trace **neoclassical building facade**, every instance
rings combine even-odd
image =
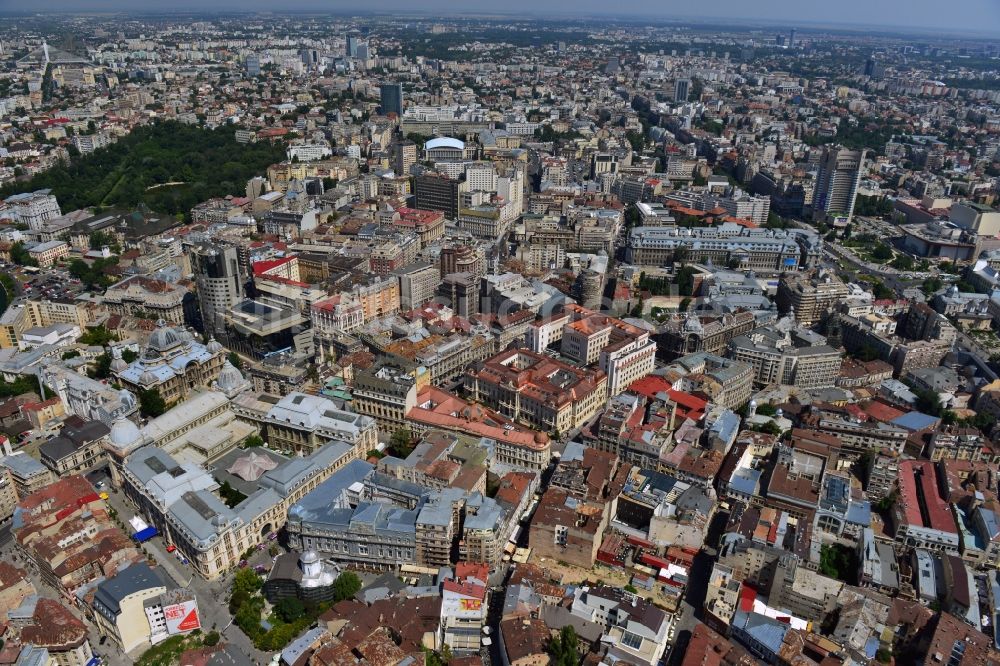
[[[213,339],[206,346],[195,340],[194,335],[185,330],[169,326],[161,319],[141,355],[132,364],[116,358],[112,363],[111,368],[113,374],[122,386],[138,393],[142,391],[156,389],[168,404],[186,399],[195,388],[210,386],[218,377],[223,368],[226,357],[222,345]]]

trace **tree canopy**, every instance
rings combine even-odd
[[[336,603],[351,598],[362,588],[362,580],[353,572],[349,571],[345,571],[338,576],[334,583],[334,596]]]
[[[209,198],[242,192],[248,179],[261,173],[270,165],[284,158],[283,147],[265,142],[242,144],[236,142],[232,128],[204,129],[195,126],[169,121],[140,127],[116,143],[38,174],[25,183],[16,183],[0,188],[0,199],[19,192],[50,188],[65,211],[95,206],[133,207],[143,202],[153,211],[169,214],[188,213],[193,206]]]
[[[149,417],[156,417],[161,415],[168,409],[165,400],[157,389],[153,388],[154,389],[142,390],[139,393],[140,410],[143,415]]]
[[[562,628],[558,636],[551,639],[549,646],[549,653],[552,658],[552,662],[553,666],[577,666],[579,663],[579,640],[576,632],[573,626],[567,625]]]

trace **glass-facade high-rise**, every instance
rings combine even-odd
[[[382,115],[387,115],[394,112],[397,116],[402,116],[403,110],[403,96],[402,85],[398,83],[387,83],[381,85],[380,88]]]

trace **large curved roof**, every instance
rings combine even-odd
[[[460,150],[464,150],[465,144],[463,141],[450,137],[437,137],[426,142],[425,146],[425,150],[429,150],[437,148],[451,148]]]

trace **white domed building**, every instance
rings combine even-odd
[[[167,404],[186,399],[194,388],[210,386],[219,376],[225,362],[224,348],[214,340],[205,345],[197,341],[191,333],[183,329],[170,327],[161,319],[142,353],[135,361],[123,368],[121,363],[112,363],[112,373],[123,386],[135,392],[157,389]]]
[[[245,378],[241,372],[226,359],[222,369],[212,387],[217,390],[223,393],[230,399],[243,392],[252,388],[251,382]],[[219,345],[213,341],[209,343],[209,348],[214,344]]]
[[[286,598],[297,598],[305,602],[332,602],[336,599],[334,584],[340,572],[331,563],[324,561],[316,550],[309,549],[299,553],[294,551],[278,556],[261,591],[272,604]]]
[[[109,465],[112,481],[115,487],[121,487],[120,466],[127,456],[147,443],[147,439],[138,426],[131,419],[120,417],[115,420],[110,429],[110,433],[104,442],[104,448],[110,455],[111,466]]]

